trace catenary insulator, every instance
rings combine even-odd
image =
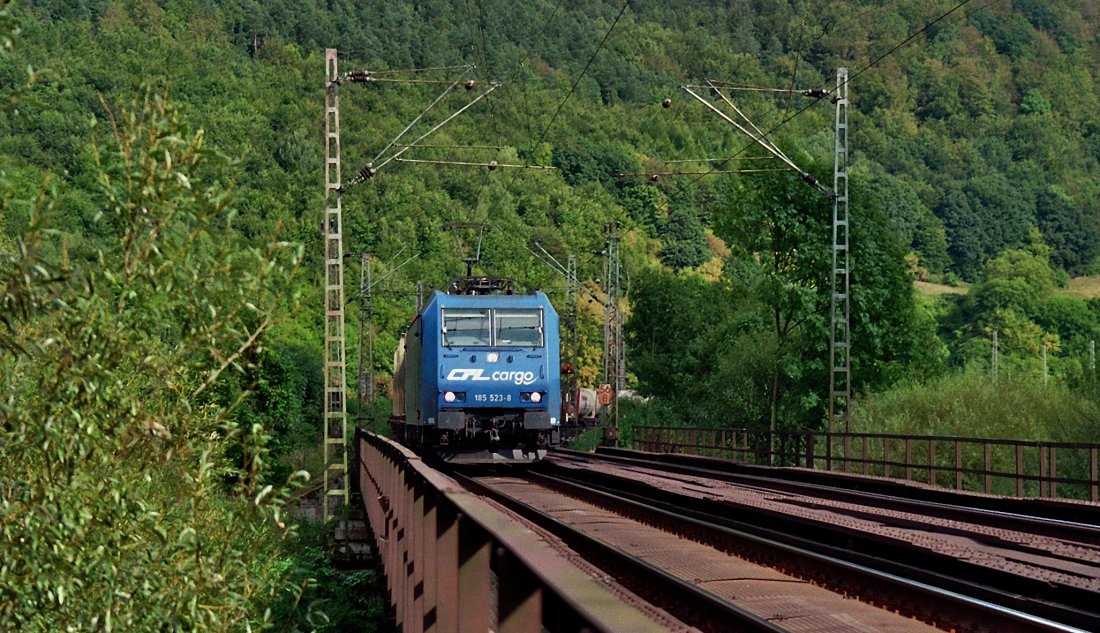
[[[475,81],[471,79],[469,80],[468,80],[464,83],[464,87],[468,90],[472,89],[475,85]]]
[[[655,182],[659,181],[660,176],[657,174],[652,174],[649,179],[651,182]]]
[[[349,80],[353,82],[364,82],[369,81],[370,77],[370,73],[367,71],[352,71],[348,76]]]
[[[367,180],[377,173],[376,171],[370,163],[359,170],[358,174],[363,180]]]
[[[810,97],[819,98],[823,98],[829,94],[829,91],[823,88],[814,88],[805,90],[803,94]]]
[[[664,108],[668,108],[671,106],[672,102],[670,98],[665,98],[662,102],[662,107]]]
[[[492,171],[497,169],[498,165],[497,161],[493,160],[488,163],[488,168],[491,172]]]

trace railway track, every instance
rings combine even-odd
[[[686,473],[704,471],[714,476],[729,477],[728,481],[762,482],[775,489],[781,489],[785,483],[794,491],[806,490],[799,484],[816,484],[840,491],[846,490],[935,503],[1037,518],[1044,520],[1100,525],[1100,505],[1063,499],[1025,498],[1014,498],[959,491],[910,482],[851,473],[797,468],[774,468],[703,456],[663,453],[646,453],[628,449],[602,447],[597,451],[601,458],[624,463],[636,462],[653,466],[659,465],[674,472],[677,467],[687,467]],[[563,449],[556,452],[560,455],[582,456],[586,454]]]
[[[891,597],[886,580],[872,580],[868,602],[892,604],[894,609],[950,629],[970,617],[966,630],[1010,630],[1007,625],[988,629],[990,612],[968,611],[978,604],[995,612],[1030,614],[1011,626],[1019,630],[1100,630],[1098,585],[1100,581],[1100,539],[1094,525],[1003,512],[953,507],[945,504],[809,485],[758,477],[731,482],[727,474],[618,458],[614,462],[560,452],[540,466],[539,483],[580,499],[603,492],[607,497],[591,502],[629,514],[642,511],[619,507],[630,502],[682,518],[829,558],[850,562],[867,570],[970,600],[964,607],[937,606],[930,609],[927,597],[907,606],[917,594],[908,584]],[[797,576],[856,596],[867,581],[850,576],[844,581],[824,564],[804,561],[782,563]],[[726,542],[725,549],[756,560],[775,561],[777,550],[761,550],[758,545],[735,547]],[[673,518],[658,519],[675,531],[697,535],[700,528],[677,527]]]
[[[626,499],[622,493],[595,490],[591,485],[533,471],[519,478],[512,470],[502,474],[460,475],[460,481],[472,490],[502,504],[551,533],[621,582],[625,587],[687,623],[705,631],[856,631],[879,630],[902,631],[1083,631],[985,601],[805,549],[749,534],[648,501]]]

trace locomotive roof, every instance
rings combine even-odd
[[[486,307],[549,307],[550,303],[545,294],[540,291],[531,294],[493,295],[453,295],[435,291],[430,299],[425,305],[425,310],[434,305],[441,307],[467,307],[471,308]]]

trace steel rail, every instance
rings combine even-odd
[[[588,481],[579,482],[540,473],[532,473],[533,478],[570,494],[581,496],[616,513],[625,508],[654,524],[677,525],[697,536],[702,536],[709,545],[729,546],[731,540],[754,549],[767,551],[770,557],[777,555],[786,560],[797,561],[795,566],[803,570],[818,570],[824,573],[814,574],[824,584],[835,583],[838,571],[852,579],[851,586],[843,590],[849,595],[860,595],[851,587],[873,587],[878,591],[894,594],[897,605],[907,604],[920,607],[912,615],[931,621],[956,623],[970,620],[973,630],[1016,631],[1055,631],[1065,633],[1083,633],[1088,630],[1057,622],[1017,610],[838,558],[727,527],[717,522],[719,517],[689,517],[682,507],[660,508],[651,500],[634,498],[618,490],[607,490]]]
[[[683,624],[641,613],[623,602],[621,595],[575,566],[546,541],[428,465],[409,450],[385,438],[358,430],[356,442],[359,486],[379,556],[382,560],[397,625],[408,631],[446,630],[461,633],[482,633],[491,628],[501,633],[526,633],[533,630],[572,632],[583,630],[604,633],[654,633],[683,629]]]
[[[869,570],[917,583],[930,588],[961,596],[1017,614],[1033,613],[1037,619],[1054,627],[1040,630],[1100,630],[1100,614],[1085,606],[1096,603],[1096,593],[1070,588],[1058,588],[1071,594],[1072,604],[1062,604],[1037,597],[1052,589],[1046,582],[981,568],[976,573],[974,564],[948,559],[940,559],[925,552],[916,552],[871,534],[786,515],[782,512],[738,507],[754,513],[755,521],[741,514],[739,519],[732,518],[731,506],[717,501],[690,498],[670,492],[658,490],[625,478],[602,474],[587,470],[572,472],[568,469],[544,462],[541,475],[602,492],[615,499],[685,516],[773,543],[836,559],[852,561]],[[997,579],[998,585],[983,584],[974,578],[978,574]],[[877,550],[884,553],[876,556],[864,552]]]
[[[485,484],[472,477],[453,475],[467,489],[501,504],[552,533],[591,562],[612,574],[623,585],[678,618],[705,631],[725,631],[730,630],[784,633],[788,630],[760,616],[754,614],[704,589],[644,560],[622,551]]]
[[[843,499],[858,503],[875,502],[876,506],[955,519],[964,516],[964,520],[1005,529],[1016,529],[1050,537],[1100,542],[1100,506],[1091,506],[1045,500],[990,497],[939,489],[933,490],[861,477],[853,474],[795,470],[746,465],[714,458],[665,454],[650,454],[614,448],[599,448],[599,457],[622,463],[630,463],[685,474],[696,474],[733,483],[756,484],[773,490],[805,494],[826,494],[833,499]],[[560,453],[582,459],[589,458],[590,454],[559,448]],[[1073,514],[1083,514],[1093,522],[1064,518]],[[818,480],[807,482],[803,477]],[[752,472],[767,472],[763,476]],[[875,490],[863,489],[873,485]]]

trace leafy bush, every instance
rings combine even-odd
[[[0,449],[0,630],[239,630],[272,624],[265,606],[285,591],[299,592],[279,570],[280,541],[290,535],[280,511],[288,488],[266,483],[265,446],[269,439],[259,422],[242,429],[228,423],[248,391],[224,388],[230,376],[242,377],[252,370],[281,291],[287,288],[300,254],[290,245],[274,242],[258,248],[239,243],[232,229],[234,214],[225,189],[211,176],[224,172],[227,163],[205,149],[202,132],[190,132],[160,96],[149,93],[112,117],[106,141],[95,152],[101,222],[116,241],[91,260],[66,264],[59,233],[47,227],[66,209],[55,206],[58,195],[51,187],[32,197],[3,178],[0,214],[20,207],[30,221],[5,238],[0,256],[0,293],[3,333],[0,337]],[[239,446],[240,463],[225,458],[230,446]]]

